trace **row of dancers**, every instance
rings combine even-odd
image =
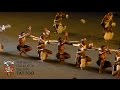
[[[109,50],[106,46],[102,45],[101,48],[96,48],[94,47],[92,42],[87,44],[86,42],[86,38],[80,40],[82,41],[78,44],[78,42],[76,45],[80,45],[78,47],[78,49],[76,53],[76,57],[75,59],[76,63],[76,67],[79,67],[80,69],[84,69],[86,66],[90,64],[92,60],[91,57],[86,55],[87,50],[98,50],[99,52],[99,56],[97,61],[96,62],[96,63],[99,67],[99,73],[102,73],[104,70],[105,69],[109,67],[113,67],[112,70],[112,75],[117,75],[118,77],[116,78],[120,78],[120,49],[116,50],[110,49]],[[38,41],[37,50],[38,56],[41,62],[42,62],[48,58],[48,56],[52,54],[52,51],[46,48],[46,45],[49,44],[55,43],[59,46],[58,47],[56,55],[56,58],[59,59],[60,63],[65,63],[65,60],[71,58],[71,55],[67,52],[65,50],[65,44],[67,45],[71,45],[75,46],[75,44],[75,43],[71,43],[68,39],[68,33],[66,31],[64,36],[65,37],[59,37],[58,40],[54,41],[53,41],[49,39],[50,37],[50,32],[46,27],[42,34],[38,37],[32,35],[31,33],[31,29],[30,27],[27,33],[22,32],[19,36],[19,46],[18,44],[17,48],[20,52],[20,55],[25,54],[25,56],[27,52],[32,50],[32,48],[24,43],[26,43],[26,38],[27,36],[32,37],[33,40],[37,40]],[[112,64],[110,61],[107,61],[107,54],[111,54],[112,51],[115,51],[116,52],[115,61],[113,65]],[[67,33],[67,36],[66,34]]]
[[[56,32],[60,34],[60,33],[65,32],[64,36],[65,37],[59,37],[58,40],[54,41],[55,40],[50,40],[50,29],[49,31],[46,27],[39,37],[33,36],[31,31],[32,29],[31,25],[30,27],[29,25],[28,30],[25,34],[25,32],[21,32],[18,36],[18,39],[19,43],[17,47],[18,50],[21,57],[23,54],[27,55],[27,52],[32,50],[32,48],[28,45],[26,45],[26,37],[30,37],[34,40],[36,40],[38,41],[37,50],[38,56],[41,62],[42,62],[47,59],[50,54],[52,54],[52,51],[47,49],[46,48],[46,44],[50,44],[55,43],[58,45],[58,49],[56,54],[56,58],[59,59],[60,63],[64,63],[65,60],[71,58],[71,55],[65,51],[65,44],[70,45],[76,46],[75,45],[75,43],[69,41],[68,38],[68,32],[63,31],[66,29],[66,26],[62,24],[63,18],[66,16],[67,19],[69,15],[61,12],[59,13],[57,13],[54,20],[54,24],[53,27],[55,28]],[[111,62],[106,60],[107,59],[107,55],[108,53],[111,54],[111,51],[115,51],[109,49],[105,47],[107,46],[102,45],[101,48],[96,48],[94,47],[92,42],[88,44],[86,42],[86,38],[85,38],[80,40],[82,41],[77,43],[78,47],[78,49],[76,53],[76,59],[75,57],[76,63],[76,67],[83,69],[88,65],[90,64],[92,60],[91,57],[86,55],[87,50],[93,49],[95,50],[99,50],[99,54],[98,61],[96,62],[99,67],[99,73],[102,73],[104,69],[108,68],[109,67],[113,67],[112,71],[112,75],[117,75],[117,78],[120,79],[120,49],[116,50],[116,55],[114,64],[112,66]],[[101,24],[104,30],[104,39],[107,40],[112,40],[111,35],[113,35],[112,27],[116,25],[115,24],[112,19],[113,17],[113,15],[110,11],[109,13],[105,15],[103,19]],[[108,35],[108,32],[112,32],[110,33]]]

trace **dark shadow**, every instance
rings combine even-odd
[[[60,61],[56,59],[52,60],[54,59],[48,59],[46,60],[45,61],[45,62],[57,65],[66,65],[70,67],[76,68],[76,65],[72,63],[66,63],[68,62],[60,63]]]
[[[22,56],[14,54],[13,54],[6,52],[1,52],[0,55],[6,56],[12,59],[17,60],[17,58],[19,58],[29,60],[39,60],[39,58],[34,56]]]
[[[60,65],[64,66],[65,65],[74,69],[76,69],[80,70],[80,68],[78,68],[77,69],[76,64],[64,62],[65,63],[60,63],[60,61],[56,59],[52,60],[54,59],[48,59],[44,61],[44,62],[56,65]],[[99,73],[99,67],[95,67],[87,66],[82,70],[87,70],[87,71],[95,73]],[[106,70],[102,73],[105,74],[103,73],[107,74],[105,73],[110,74],[111,74],[111,71],[110,70]]]
[[[74,68],[77,68],[76,65],[77,64],[69,63],[64,63],[67,65]]]
[[[105,70],[105,73],[110,74],[112,75],[112,71],[110,70]]]
[[[39,58],[34,56],[30,56],[28,57],[32,60],[39,60]]]
[[[0,55],[1,55],[9,57],[14,60],[18,60],[16,59],[19,58],[26,60],[39,60],[39,58],[34,56],[30,56],[24,57],[25,56],[22,57],[18,55],[12,54],[7,52],[4,52],[0,53]],[[63,62],[65,63],[60,63],[60,61],[56,59],[48,59],[43,62],[45,62],[56,65],[68,65],[66,66],[76,69],[80,69],[78,68],[77,68],[75,64],[71,63]],[[98,73],[99,69],[99,67],[96,67],[86,66],[84,70],[90,71],[91,72]],[[104,74],[105,73],[110,74],[113,72],[109,70],[106,70],[102,73]]]
[[[94,67],[88,66],[84,68],[86,69],[85,70],[96,73],[99,73],[99,67]],[[113,72],[109,70],[104,70],[102,74],[111,74]]]
[[[60,60],[54,59],[55,60],[51,59],[46,59],[48,60],[44,60],[44,62],[55,64],[60,64],[59,61]]]
[[[85,69],[86,70],[91,72],[98,73],[99,69],[100,68],[96,67],[86,66]]]

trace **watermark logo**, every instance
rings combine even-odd
[[[14,61],[4,61],[4,70],[6,74],[10,76],[14,71]]]
[[[26,76],[24,77],[34,75],[34,71],[33,67],[34,69],[34,64],[32,62],[28,61],[16,61],[16,67],[15,65],[16,69],[16,74],[19,76],[24,76],[22,77]]]

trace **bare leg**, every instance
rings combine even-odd
[[[27,56],[26,52],[24,48],[23,47],[20,51],[20,55],[21,57],[23,52],[26,56]]]
[[[120,79],[120,69],[117,74],[117,79]]]
[[[60,63],[63,64],[64,64],[64,59],[60,59]]]
[[[99,69],[99,73],[102,73],[103,69],[104,63],[105,62],[101,61]]]

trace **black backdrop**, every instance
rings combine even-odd
[[[120,11],[120,6],[118,1],[114,0],[3,0],[1,1],[0,2],[0,11]]]

